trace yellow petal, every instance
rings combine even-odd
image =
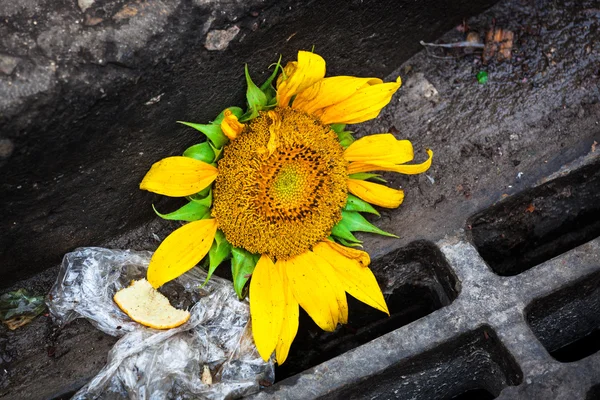
[[[315,257],[319,258],[320,272],[324,279],[326,279],[331,285],[336,296],[336,300],[338,304],[338,322],[341,324],[346,324],[348,321],[348,306],[345,291],[333,269],[332,269],[327,260],[313,253]]]
[[[389,315],[389,311],[382,293],[376,280],[372,272],[368,267],[364,267],[358,260],[352,258],[348,258],[338,251],[332,246],[325,242],[321,242],[313,247],[313,252],[318,255],[327,260],[335,272],[338,279],[342,285],[345,291],[360,301]]]
[[[377,117],[382,108],[386,106],[390,101],[394,93],[398,90],[401,85],[401,81],[399,77],[396,82],[390,82],[367,86],[359,90],[349,98],[331,106],[323,109],[315,114],[319,117],[324,124],[341,123],[351,124],[363,122]]]
[[[298,51],[298,62],[288,63],[284,69],[285,77],[283,73],[277,80],[277,97],[278,105],[282,107],[288,106],[292,97],[312,85],[316,82],[324,78],[326,66],[324,59],[320,56],[314,53],[305,51]]]
[[[309,315],[321,329],[332,332],[335,328],[339,319],[339,307],[336,292],[339,288],[334,286],[337,282],[330,283],[321,272],[321,268],[329,268],[327,262],[309,251],[308,251],[293,258],[289,259],[285,269],[294,297],[298,303]]]
[[[329,240],[324,240],[320,246],[321,247],[327,246],[339,253],[343,256],[347,258],[352,260],[356,260],[360,265],[364,267],[368,267],[370,263],[370,257],[368,253],[364,251],[348,247],[343,246],[333,241]]]
[[[409,140],[398,140],[391,134],[385,133],[383,134],[377,134],[366,136],[355,141],[344,151],[344,158],[348,161],[353,161],[365,163],[382,162],[397,164],[403,164],[412,160],[414,156],[413,151],[413,146]]]
[[[221,123],[221,129],[225,135],[231,140],[236,139],[239,134],[244,130],[245,125],[239,122],[237,117],[228,109],[224,113],[224,117]]]
[[[255,268],[251,278],[249,295],[253,337],[257,348],[260,355],[265,362],[269,360],[278,343],[282,325],[285,308],[285,293],[282,279],[275,265],[267,255],[262,255]]]
[[[276,360],[279,365],[283,364],[287,358],[292,343],[297,333],[299,322],[299,306],[294,297],[289,284],[286,272],[287,268],[287,261],[283,260],[278,260],[276,266],[281,275],[284,291],[284,310],[281,330],[276,348]]]
[[[217,176],[218,171],[214,166],[198,160],[187,157],[179,156],[164,158],[153,165],[147,173],[140,184],[140,189],[168,196],[177,197],[188,196],[199,192],[211,184]]]
[[[181,275],[195,266],[208,252],[213,242],[217,228],[217,223],[216,219],[206,219],[188,223],[175,231],[165,238],[151,258],[147,273],[147,279],[154,288],[157,288]]]
[[[268,156],[272,155],[278,146],[279,144],[279,130],[281,126],[281,120],[280,115],[273,111],[268,111],[268,115],[271,119],[271,123],[269,126],[269,130],[270,136],[267,145]]]
[[[352,174],[361,172],[378,171],[390,171],[405,174],[418,174],[427,171],[431,165],[433,153],[431,149],[426,149],[429,158],[424,162],[420,164],[409,164],[399,165],[392,163],[375,160],[367,162],[353,162],[348,165],[348,174]]]
[[[370,85],[379,84],[383,82],[377,78],[361,78],[349,76],[335,76],[320,80],[297,95],[292,104],[292,108],[297,109],[312,114],[323,108],[336,104],[354,95],[358,90]]]
[[[357,196],[363,200],[375,205],[388,208],[396,208],[401,204],[404,198],[404,191],[393,189],[382,185],[366,181],[353,179],[349,179],[347,180],[349,192]]]

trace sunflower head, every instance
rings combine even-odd
[[[388,313],[384,298],[370,269],[368,253],[352,248],[362,243],[353,234],[357,231],[393,236],[371,224],[361,213],[379,214],[372,205],[389,208],[399,207],[405,192],[379,184],[383,181],[374,171],[390,171],[408,174],[416,174],[428,170],[433,152],[427,149],[428,159],[420,164],[406,164],[414,158],[412,144],[406,140],[399,140],[389,133],[376,134],[356,140],[344,126],[375,118],[401,85],[400,79],[385,83],[381,79],[346,76],[325,77],[325,61],[317,54],[300,50],[297,60],[282,67],[278,61],[272,75],[259,87],[252,81],[246,67],[247,109],[228,107],[210,124],[183,123],[205,134],[207,140],[187,149],[181,157],[169,157],[154,164],[141,183],[140,188],[169,196],[186,197],[189,203],[171,213],[158,215],[164,218],[189,222],[164,239],[152,258],[146,276],[154,289],[184,273],[201,261],[208,270],[208,278],[224,260],[231,259],[234,287],[240,298],[245,298],[248,278],[252,275],[249,289],[253,336],[259,353],[267,361],[275,350],[277,363],[284,363],[297,330],[299,306],[303,308],[322,329],[331,331],[348,319],[346,293],[383,312]]]
[[[334,131],[313,116],[288,108],[277,108],[271,111],[263,112],[249,123],[239,138],[224,148],[223,157],[218,163],[219,172],[214,187],[213,215],[227,239],[232,245],[256,254],[266,254],[275,259],[285,259],[302,253],[324,238],[330,235],[332,227],[341,220],[341,211],[347,200],[347,163],[343,156],[343,150]],[[273,142],[272,151],[268,148],[269,142]]]

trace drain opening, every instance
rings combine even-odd
[[[500,342],[491,328],[484,326],[462,335],[429,351],[391,367],[378,375],[369,377],[328,396],[328,399],[339,399],[348,400],[380,397],[385,398],[426,400],[435,399],[443,400],[460,399],[495,399],[505,387],[519,385],[522,380],[522,373],[516,362]]]
[[[593,386],[588,392],[586,396],[585,400],[600,400],[600,384]]]
[[[496,274],[503,276],[517,275],[539,264],[600,236],[600,163],[595,163],[512,197],[470,218],[467,223],[472,241],[483,258]]]
[[[300,324],[297,336],[291,347],[287,361],[282,365],[276,367],[275,374],[277,382],[317,365],[425,316],[432,312],[450,304],[458,295],[456,279],[439,250],[434,245],[427,242],[416,242],[384,257],[371,265],[385,296],[390,313],[390,317],[362,303],[347,295],[349,310],[349,323],[341,326],[334,332],[325,332],[319,329],[302,309],[300,315]]]
[[[600,271],[582,279],[576,283],[540,299],[534,300],[525,310],[526,319],[532,330],[538,339],[555,359],[561,362],[574,362],[593,354],[600,350]]]

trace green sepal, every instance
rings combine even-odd
[[[336,123],[332,124],[331,123],[330,127],[335,133],[339,134],[343,132],[346,126],[346,124]]]
[[[209,142],[204,142],[192,146],[188,148],[184,151],[183,156],[191,158],[207,163],[212,163],[215,159],[215,153],[212,146]]]
[[[231,256],[231,251],[232,247],[230,243],[226,240],[225,236],[221,230],[217,230],[215,237],[208,254],[209,264],[207,273],[207,277],[201,287],[207,284],[212,275],[218,266],[224,261]]]
[[[379,212],[370,204],[359,198],[351,194],[348,194],[347,201],[344,210],[351,211],[365,212],[373,214],[380,216]]]
[[[259,113],[257,109],[253,108],[251,108],[240,118],[239,119],[240,122],[246,122],[258,117]]]
[[[273,85],[273,82],[278,72],[281,67],[281,62],[282,56],[280,55],[278,62],[274,64],[275,68],[273,72],[270,76],[260,87],[261,91],[266,94],[267,98],[267,102],[266,107],[273,107],[277,105],[276,95],[276,91]]]
[[[245,66],[245,73],[247,88],[246,96],[248,104],[248,108],[252,110],[260,111],[263,107],[267,105],[268,101],[267,95],[258,87],[254,83],[249,75],[247,63]]]
[[[244,290],[251,274],[252,274],[257,263],[260,257],[260,255],[253,254],[241,248],[232,247],[231,251],[232,257],[232,261],[231,263],[234,289],[237,294],[239,299],[241,300],[245,298],[247,294],[247,290]]]
[[[342,131],[340,132],[336,132],[339,141],[341,146],[345,149],[349,147],[355,140],[353,136],[352,137],[352,132],[348,131]]]
[[[192,202],[193,202],[208,208],[212,205],[212,192],[211,187],[207,187],[209,188],[202,189],[204,190],[191,196],[189,196],[186,198]]]
[[[342,238],[336,237],[335,240],[341,244],[347,247],[363,247],[361,243],[355,243],[347,241],[346,240]]]
[[[231,111],[233,115],[234,115],[239,119],[243,114],[243,110],[239,107],[229,107],[225,109],[215,118],[216,119],[210,123],[213,125],[218,125],[220,126],[224,118],[224,114],[226,110],[227,110]]]
[[[387,181],[382,178],[380,174],[371,173],[359,172],[361,173],[350,174],[348,177],[351,179],[362,180],[366,180],[370,179],[383,183],[387,183]]]
[[[357,244],[363,243],[355,237],[349,229],[343,222],[343,220],[333,226],[331,233],[337,240],[343,240],[347,242]]]
[[[192,221],[196,221],[201,219],[205,219],[206,215],[210,215],[210,211],[209,207],[203,205],[193,201],[190,201],[189,203],[183,206],[177,210],[173,212],[166,214],[162,214],[156,210],[154,204],[152,207],[156,214],[160,217],[167,220],[174,220],[191,222]]]
[[[177,122],[193,128],[201,132],[211,141],[215,148],[220,149],[227,143],[229,139],[224,135],[220,127],[220,124],[199,124],[182,121],[177,121]]]
[[[346,227],[349,231],[353,232],[358,231],[378,234],[384,236],[398,238],[398,236],[384,231],[367,221],[359,212],[342,210],[342,220],[336,225],[341,225]]]

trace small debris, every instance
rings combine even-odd
[[[78,0],[77,3],[82,12],[84,12],[94,4],[95,0]]]
[[[21,61],[21,58],[15,57],[0,53],[0,73],[6,75],[11,75],[14,70],[18,65]]]
[[[0,320],[7,325],[10,330],[14,330],[29,323],[39,315],[43,313],[45,309],[44,296],[30,296],[24,288],[19,290],[3,294],[0,298]]]
[[[486,84],[488,81],[488,74],[487,72],[482,70],[477,73],[476,77],[479,84]]]
[[[161,100],[162,96],[166,93],[162,93],[152,98],[143,105],[147,105],[146,106],[152,105],[157,103]]]
[[[512,50],[514,37],[514,33],[512,31],[504,29],[492,27],[486,34],[485,45],[482,58],[484,63],[486,63],[494,57],[499,61],[509,60],[512,56]]]
[[[534,205],[533,204],[529,204],[525,211],[531,213],[533,213],[535,210],[536,209]]]
[[[97,17],[93,17],[89,15],[86,14],[85,18],[84,25],[89,26],[95,26],[104,21],[102,20],[104,19]]]
[[[125,5],[112,17],[114,21],[119,21],[123,20],[128,19],[138,14],[139,11],[138,8],[134,7],[130,5]]]
[[[213,30],[209,32],[206,37],[205,44],[205,49],[212,51],[221,51],[226,49],[231,41],[236,37],[240,30],[240,29],[236,24],[226,30]]]
[[[519,180],[520,180],[524,174],[523,172],[518,172],[517,176],[515,177]]]
[[[212,375],[208,366],[209,365],[204,365],[203,368],[203,370],[201,378],[202,383],[206,384],[207,385],[212,385],[213,383]]]
[[[599,142],[595,141],[592,143],[591,150],[592,153],[596,151],[596,146],[599,144],[597,143]]]
[[[425,176],[426,176],[432,185],[435,184],[435,179],[429,175],[426,174]]]
[[[478,43],[474,43],[469,41],[465,41],[452,43],[439,43],[441,44],[433,43],[428,43],[421,40],[420,43],[422,46],[429,47],[439,47],[451,49],[456,48],[484,48],[484,44]]]
[[[259,380],[259,385],[263,387],[268,387],[272,386],[272,383],[267,380]]]
[[[0,141],[0,159],[6,159],[10,157],[13,153],[15,147],[13,141],[9,139],[5,138],[1,138]]]
[[[463,19],[463,22],[459,25],[456,28],[457,31],[460,32],[466,33],[467,32],[471,29],[470,28],[466,21],[466,19]]]

